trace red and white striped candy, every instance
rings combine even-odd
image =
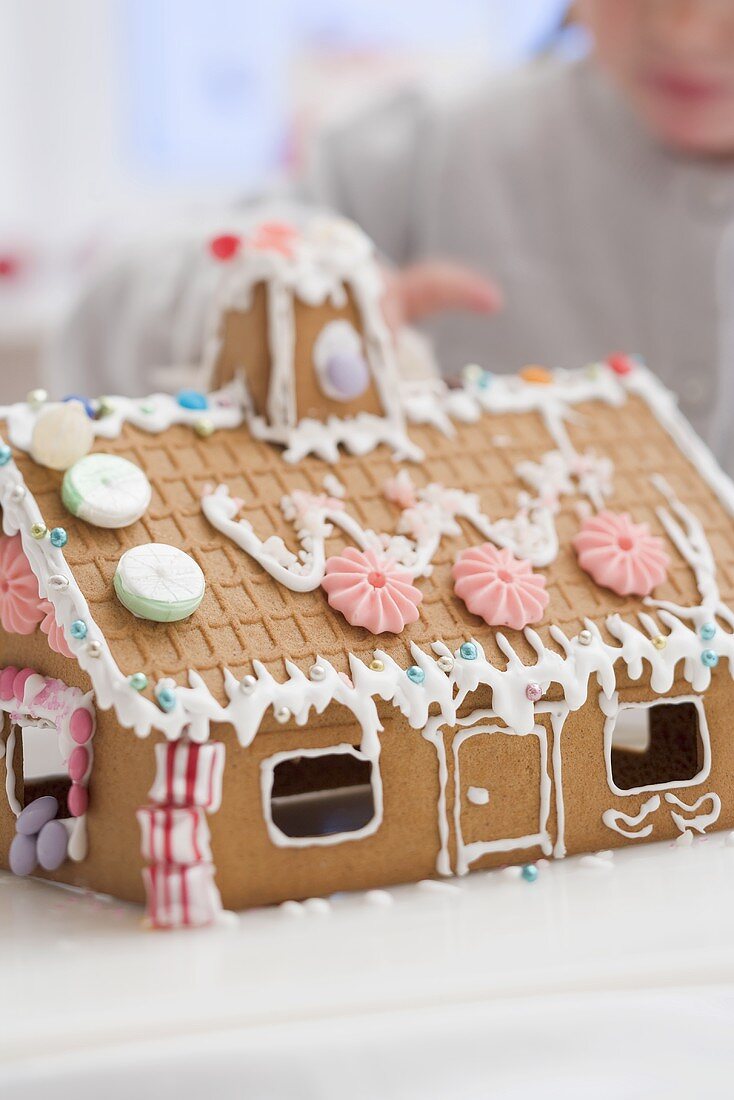
[[[147,911],[154,927],[163,928],[198,927],[213,923],[222,912],[221,898],[214,882],[214,869],[211,863],[201,863],[187,866],[155,864],[143,870],[143,874],[147,897]]]
[[[204,810],[199,807],[184,808],[151,806],[137,810],[137,816],[141,831],[141,854],[146,861],[154,863],[179,864],[211,861],[210,836]]]
[[[184,741],[155,744],[156,774],[149,796],[151,801],[163,806],[174,806],[201,807],[210,813],[218,811],[221,802],[225,749],[221,742],[211,742],[204,744],[194,744]]]

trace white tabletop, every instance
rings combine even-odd
[[[475,874],[459,882],[431,883],[241,914],[230,927],[197,932],[153,933],[140,929],[141,911],[117,902],[0,875],[0,926],[3,948],[0,1024],[0,1083],[25,1099],[53,1095],[54,1099],[145,1097],[167,1098],[274,1097],[495,1097],[596,1097],[694,1097],[733,1080],[734,1068],[734,844],[723,833],[685,845],[666,844],[542,865],[536,883],[525,882],[513,871]]]

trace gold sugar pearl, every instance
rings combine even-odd
[[[201,438],[207,438],[211,436],[215,430],[214,425],[210,419],[206,418],[199,418],[194,425],[194,429],[197,435]]]
[[[41,522],[37,522],[31,525],[30,531],[31,535],[34,539],[39,541],[45,538],[48,532],[46,525]]]
[[[384,665],[383,661],[375,658],[370,663],[369,667],[372,671],[376,672],[380,672],[384,671]]]
[[[665,649],[667,643],[665,637],[658,635],[652,639],[652,644],[657,650],[661,650]]]

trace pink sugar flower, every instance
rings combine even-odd
[[[412,574],[396,566],[394,562],[371,549],[362,551],[349,547],[342,554],[328,559],[322,585],[327,594],[329,605],[341,612],[350,625],[363,627],[375,634],[386,632],[397,634],[403,630],[404,626],[417,620],[419,616],[418,607],[422,599],[422,592],[412,584]]]
[[[42,601],[39,609],[46,615],[40,623],[42,632],[47,635],[49,647],[55,652],[69,658],[74,657],[69,647],[62,627],[57,621],[53,605],[48,601]]]
[[[607,588],[621,596],[635,595],[644,597],[650,595],[654,588],[666,580],[669,560],[661,538],[651,535],[647,523],[635,524],[628,515],[604,511],[585,520],[579,533],[573,541],[580,565],[599,586]]]
[[[534,573],[529,562],[515,558],[509,549],[496,547],[489,542],[460,552],[452,571],[455,593],[466,605],[470,612],[479,616],[490,626],[505,626],[520,630],[529,624],[541,621],[549,601],[545,578],[541,575]]]
[[[10,536],[1,535],[0,540],[0,619],[3,629],[11,633],[26,635],[33,633],[44,614],[40,606],[38,584],[22,547],[20,535]]]
[[[277,251],[287,258],[293,258],[293,245],[298,236],[298,231],[288,223],[276,221],[268,221],[260,224],[256,229],[250,245],[257,250]]]

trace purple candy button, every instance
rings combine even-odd
[[[9,865],[12,872],[18,876],[28,876],[35,870],[37,865],[36,842],[35,837],[20,834],[16,834],[11,843],[9,851]]]
[[[37,838],[37,857],[41,867],[48,871],[56,870],[66,859],[68,844],[68,833],[63,824],[57,820],[51,820],[44,825]]]
[[[369,384],[369,372],[364,358],[360,354],[339,353],[331,356],[326,366],[326,377],[330,389],[336,399],[349,400],[359,397],[365,392]]]
[[[36,799],[22,810],[16,821],[16,833],[27,836],[36,836],[45,824],[55,818],[58,811],[58,800],[52,796],[43,796]]]

